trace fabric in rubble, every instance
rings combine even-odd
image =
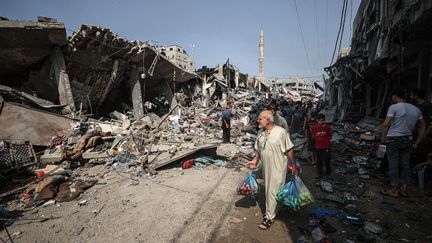
[[[65,202],[70,201],[76,198],[86,190],[94,186],[98,181],[97,179],[91,180],[85,180],[79,179],[74,182],[66,182],[61,184],[59,188],[59,191],[56,197],[56,201],[61,202]]]

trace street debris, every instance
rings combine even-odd
[[[380,190],[387,185],[388,151],[392,147],[379,141],[390,89],[414,85],[427,87],[430,97],[430,36],[426,33],[430,24],[431,1],[361,2],[354,24],[351,50],[341,50],[336,61],[326,68],[325,87],[293,78],[296,90],[277,79],[265,81],[262,64],[265,57],[260,57],[260,77],[252,77],[240,71],[229,59],[223,64],[196,69],[186,51],[181,51],[187,66],[167,55],[167,49],[150,41],[127,40],[108,28],[83,24],[68,37],[64,24],[52,18],[38,17],[38,21],[18,21],[0,17],[0,31],[3,35],[0,44],[0,226],[11,240],[26,237],[28,232],[16,231],[11,235],[7,228],[19,220],[39,223],[86,213],[99,220],[106,214],[112,218],[112,209],[124,214],[127,209],[135,209],[141,204],[156,203],[160,214],[166,205],[133,198],[144,185],[159,188],[164,199],[170,196],[170,189],[183,194],[181,199],[208,193],[183,190],[182,183],[199,187],[201,182],[164,183],[165,178],[158,172],[170,168],[183,179],[194,172],[202,174],[231,169],[234,174],[247,174],[236,189],[237,194],[259,206],[263,192],[260,188],[259,168],[255,171],[247,170],[247,162],[255,156],[259,113],[271,106],[277,107],[276,113],[289,127],[297,171],[288,160],[287,171],[302,173],[291,175],[274,197],[293,215],[303,217],[303,220],[283,219],[288,226],[295,224],[299,236],[297,242],[418,242],[431,238],[432,229],[429,223],[431,199],[426,192],[430,188],[431,136],[425,137],[423,143],[412,149],[420,154],[424,167],[416,167],[413,176],[420,189],[414,199],[393,196]],[[305,126],[316,114],[323,118],[318,120],[331,126],[331,174],[315,176],[314,152],[315,143]],[[66,234],[82,239],[87,232],[93,238],[101,222],[89,220],[72,224]],[[127,181],[120,190],[128,191],[118,204],[103,200],[114,191],[107,187],[122,180]],[[224,144],[222,112],[227,109],[232,111],[231,126],[224,125],[231,135],[230,143]],[[245,225],[248,219],[260,217],[260,210],[251,217],[226,217],[227,210],[219,221]],[[187,198],[183,206],[207,203]],[[205,197],[206,201],[217,189],[218,181]],[[195,220],[195,215],[183,221],[184,226]],[[61,233],[54,223],[50,226],[55,234]],[[136,211],[128,212],[132,223]],[[408,238],[406,234],[418,236],[420,240]],[[417,31],[402,31],[403,27]],[[114,226],[117,219],[109,218]],[[31,218],[21,217],[26,212]],[[174,235],[183,234],[183,228]],[[216,152],[223,147],[223,154]]]

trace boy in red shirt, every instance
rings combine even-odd
[[[311,131],[312,136],[315,140],[315,145],[317,160],[318,175],[320,178],[324,176],[329,177],[331,172],[330,167],[330,153],[332,130],[330,126],[324,123],[325,118],[324,114],[317,114],[317,121],[318,123],[312,126]],[[324,171],[322,170],[324,166]]]

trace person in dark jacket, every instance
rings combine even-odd
[[[234,115],[231,109],[232,109],[232,103],[228,101],[226,109],[222,112],[221,119],[222,117],[222,122],[221,126],[223,133],[223,143],[230,143],[230,135],[231,123],[231,119],[233,116]]]

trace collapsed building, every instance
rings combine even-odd
[[[209,143],[215,138],[215,134],[208,134],[208,120],[217,128],[217,111],[228,97],[243,101],[241,106],[252,105],[245,100],[254,88],[247,75],[240,72],[238,68],[228,62],[213,69],[204,68],[197,74],[192,70],[194,62],[187,58],[189,65],[174,60],[167,51],[143,41],[131,41],[121,37],[106,28],[87,25],[82,25],[67,38],[65,25],[52,18],[38,17],[38,21],[12,21],[5,18],[0,19],[0,125],[2,129],[0,136],[0,166],[2,173],[7,171],[32,165],[39,161],[46,163],[57,163],[68,159],[77,160],[102,159],[116,155],[118,151],[106,152],[108,146],[118,146],[118,142],[113,142],[116,134],[133,147],[127,151],[134,151],[138,163],[147,163],[152,161],[160,166],[170,163],[202,149],[214,149],[216,145]],[[174,150],[165,144],[154,145],[157,141],[161,143],[182,144],[181,150],[178,144]],[[208,136],[192,138],[180,136],[181,131],[197,136]],[[193,142],[188,148],[183,141]],[[187,119],[192,119],[197,124],[190,124]],[[97,146],[103,146],[103,150],[97,150]],[[169,129],[162,133],[163,128]]]
[[[419,88],[425,91],[427,100],[430,100],[432,92],[431,88],[432,68],[431,55],[432,45],[432,1],[428,0],[422,1],[380,1],[362,0],[353,24],[353,36],[351,44],[351,49],[348,55],[340,55],[336,62],[325,69],[329,77],[325,82],[326,86],[325,96],[330,105],[336,108],[337,120],[357,120],[366,115],[378,118],[383,116],[389,103],[390,94],[394,89],[401,88],[409,90]]]
[[[254,89],[249,80],[248,74],[241,73],[238,68],[228,62],[227,63],[211,68],[204,66],[200,69],[197,70],[198,75],[202,78],[201,95],[203,104],[206,105],[213,100],[224,100],[229,97],[233,98],[238,99],[239,95],[245,94],[247,90]]]
[[[180,105],[177,100],[185,101],[187,97],[193,97],[200,79],[198,75],[168,60],[166,56],[148,43],[139,41],[129,41],[115,34],[109,29],[84,24],[67,39],[65,25],[50,18],[38,17],[38,21],[12,21],[5,18],[0,19],[0,124],[2,128],[0,135],[0,162],[3,173],[8,169],[32,164],[34,156],[33,146],[46,147],[54,136],[71,136],[74,124],[81,122],[92,121],[104,130],[113,131],[119,126],[90,118],[102,118],[106,120],[111,112],[118,111],[127,115],[119,115],[123,119],[129,118],[137,121],[149,112],[157,117],[172,111]],[[19,145],[23,148],[19,154],[14,147]]]
[[[159,110],[167,110],[176,106],[175,91],[182,90],[182,84],[192,80],[196,81],[199,77],[194,73],[186,70],[171,62],[163,55],[147,43],[136,41],[129,41],[113,33],[109,29],[93,26],[83,25],[67,40],[64,24],[58,22],[54,19],[39,17],[38,22],[26,21],[10,21],[4,18],[0,22],[1,33],[0,38],[1,67],[0,72],[0,91],[7,106],[9,102],[30,104],[31,107],[47,111],[55,112],[59,111],[70,118],[78,118],[84,114],[100,116],[105,116],[116,109],[125,112],[131,110],[136,119],[143,117],[146,102],[151,102],[149,106]],[[14,134],[1,134],[3,139],[13,138]],[[193,95],[192,85],[187,91],[189,95]]]

